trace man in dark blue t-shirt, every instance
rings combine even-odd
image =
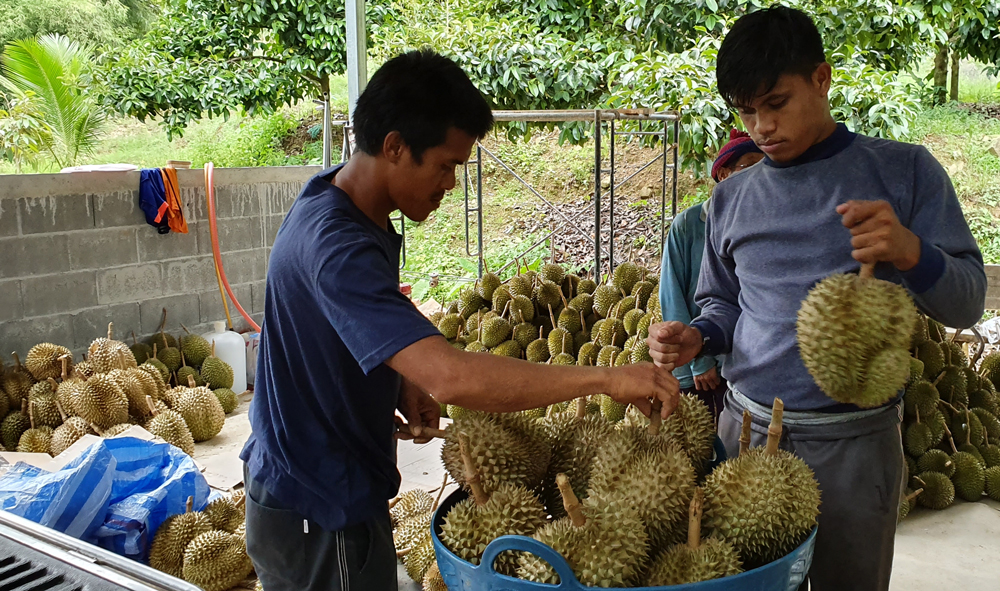
[[[900,425],[902,413],[899,396],[881,408],[867,409],[836,403],[819,389],[801,361],[796,340],[796,319],[801,303],[815,284],[832,274],[857,272],[859,264],[875,264],[876,277],[903,285],[922,312],[952,327],[970,327],[982,317],[987,281],[981,256],[946,172],[924,147],[854,134],[832,117],[828,96],[832,75],[819,32],[807,14],[785,7],[774,7],[739,18],[717,53],[718,91],[736,111],[765,156],[764,162],[718,184],[709,209],[705,248],[696,298],[701,314],[688,324],[669,322],[650,327],[650,355],[658,362],[681,365],[701,354],[727,354],[723,372],[730,385],[718,431],[731,455],[737,453],[743,410],[751,412],[755,446],[764,442],[773,399],[780,396],[785,404],[782,447],[800,456],[816,474],[822,496],[814,559],[808,575],[811,591],[886,591],[889,586],[897,512],[904,472]]]
[[[376,72],[356,105],[354,131],[358,150],[347,164],[322,172],[306,183],[279,230],[270,256],[255,396],[249,413],[253,432],[241,456],[245,463],[247,550],[267,591],[355,589],[369,591],[396,590],[395,557],[387,501],[397,493],[401,478],[395,465],[396,410],[408,421],[406,432],[419,435],[422,427],[438,427],[439,402],[481,411],[520,411],[602,392],[621,402],[634,404],[648,416],[654,400],[662,402],[664,417],[676,407],[679,387],[669,370],[646,364],[617,368],[545,366],[494,355],[469,353],[455,349],[399,290],[399,256],[401,240],[388,218],[397,209],[413,221],[424,221],[456,183],[455,169],[468,159],[473,145],[493,126],[489,105],[455,63],[431,52],[412,52],[392,59]]]

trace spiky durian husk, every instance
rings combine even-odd
[[[662,549],[686,537],[688,507],[695,488],[696,473],[687,455],[680,446],[667,439],[649,435],[646,428],[624,428],[616,431],[599,451],[592,469],[589,494],[584,503],[589,506],[615,506],[633,510],[648,529],[650,543],[654,550]]]
[[[56,428],[52,435],[51,446],[51,451],[54,456],[60,454],[85,435],[91,432],[89,425],[81,417],[69,417],[63,424]]]
[[[186,548],[190,542],[200,535],[212,531],[211,523],[206,516],[199,512],[192,512],[169,517],[160,526],[156,532],[150,549],[149,564],[156,569],[176,577],[182,577],[184,554]]]
[[[182,337],[180,341],[180,349],[188,363],[192,366],[200,366],[206,358],[212,354],[212,348],[210,343],[205,339],[199,335],[193,334],[189,334]]]
[[[245,540],[235,535],[219,531],[211,531],[202,534],[192,540],[185,548],[182,571],[185,580],[200,587],[205,591],[227,591],[245,579],[253,571],[253,566],[246,552]]]
[[[985,491],[989,498],[995,501],[1000,501],[1000,466],[995,466],[987,469],[984,473]]]
[[[962,368],[957,366],[946,366],[941,373],[936,379],[936,386],[942,398],[953,404],[967,405],[968,398],[967,389],[967,379]]]
[[[158,411],[156,416],[149,420],[145,426],[146,430],[167,442],[177,447],[190,456],[195,453],[195,442],[188,426],[183,417],[175,410]]]
[[[909,375],[908,348],[917,318],[916,309],[903,287],[875,279],[863,279],[853,274],[837,274],[823,280],[810,291],[800,308],[797,321],[797,338],[803,363],[822,391],[838,402],[853,403],[863,407],[874,407],[884,404],[905,385]],[[896,351],[881,355],[888,348]]]
[[[549,514],[556,518],[566,516],[562,498],[555,483],[556,475],[560,473],[566,474],[578,499],[586,498],[593,464],[598,452],[612,434],[614,427],[601,414],[590,414],[578,419],[574,413],[564,412],[542,420],[552,449],[552,458],[541,484],[540,495]]]
[[[580,527],[574,526],[569,517],[556,520],[538,530],[533,537],[561,554],[565,559],[582,585],[596,587],[630,587],[637,583],[648,557],[649,543],[646,529],[633,511],[619,506],[610,505],[601,507],[585,506],[583,512],[587,519],[586,524]],[[555,584],[559,582],[557,574],[547,562],[531,554],[523,553],[516,573],[519,578],[541,583]]]
[[[33,429],[29,429],[22,434],[15,450],[20,453],[51,453],[51,440],[53,432],[53,428],[46,426],[42,426]]]
[[[188,389],[177,403],[176,409],[184,419],[188,426],[195,442],[207,441],[220,433],[225,423],[225,414],[219,401],[211,390],[206,387],[197,387]]]
[[[9,400],[9,409],[20,409],[22,400],[28,397],[30,390],[36,381],[24,366],[19,365],[4,372],[0,372],[0,388],[6,393]]]
[[[930,381],[934,381],[945,367],[945,357],[939,344],[933,341],[928,340],[917,347],[917,357],[924,365],[924,378]]]
[[[920,379],[909,386],[906,390],[904,396],[904,408],[906,416],[911,417],[916,417],[918,410],[921,417],[927,417],[936,410],[940,399],[938,391],[933,384],[927,381]]]
[[[710,410],[697,396],[689,394],[681,394],[677,408],[661,425],[660,436],[673,440],[681,446],[688,455],[694,467],[701,473],[705,467],[707,462],[712,456],[716,430],[715,424]],[[637,408],[629,406],[625,421],[619,424],[637,427],[649,427],[650,419],[641,414]]]
[[[956,496],[964,500],[972,502],[979,501],[983,494],[985,485],[983,464],[972,454],[961,451],[952,455],[955,471],[951,478],[955,488]]]
[[[404,559],[404,563],[407,573],[410,578],[418,583],[422,581],[428,570],[436,561],[436,557],[431,537],[429,531],[410,552],[405,555]]]
[[[124,370],[137,367],[136,360],[130,348],[123,342],[101,337],[95,340],[90,346],[87,358],[97,373],[105,373],[115,369]]]
[[[991,382],[995,389],[1000,389],[1000,352],[994,352],[985,356],[982,360],[979,367],[980,375]]]
[[[62,364],[59,358],[64,355],[72,355],[68,348],[50,343],[41,343],[32,347],[26,356],[24,364],[35,380],[41,381],[51,378],[59,378],[62,373]],[[68,366],[72,367],[71,359]]]
[[[127,422],[128,418],[128,401],[123,391],[113,379],[106,374],[96,374],[85,382],[73,401],[73,407],[77,415],[86,421],[101,428],[109,428],[114,425]]]
[[[478,565],[486,546],[496,538],[503,535],[531,535],[547,523],[547,516],[539,499],[525,488],[505,483],[495,490],[485,504],[479,506],[472,496],[455,505],[446,516],[441,530],[441,540],[448,549],[465,561]],[[497,572],[513,576],[516,567],[516,555],[512,553],[503,553],[496,562]]]
[[[400,495],[397,502],[390,510],[390,516],[393,527],[397,526],[399,523],[415,514],[431,511],[434,500],[432,496],[426,491],[422,489],[413,489],[405,492]]]
[[[128,431],[133,427],[133,423],[120,423],[122,424],[115,425],[102,432],[102,436],[105,438],[111,438],[119,436]]]
[[[424,512],[415,514],[400,521],[393,531],[393,537],[394,545],[397,550],[408,550],[421,541],[424,536],[429,534],[433,512],[428,510]]]
[[[660,554],[653,562],[645,579],[644,586],[663,586],[687,584],[710,580],[738,574],[743,572],[739,555],[728,542],[716,539],[708,538],[701,541],[699,548],[693,549],[686,544],[677,544]]]
[[[602,394],[600,399],[601,413],[610,423],[615,423],[624,419],[628,406],[615,400],[606,394]]]
[[[471,441],[470,450],[475,468],[480,472],[484,489],[490,493],[502,482],[512,482],[533,491],[540,483],[550,460],[551,451],[543,432],[531,426],[537,422],[517,414],[501,414],[473,413],[453,418],[449,407],[449,412],[455,422],[448,430],[442,449],[442,459],[449,474],[464,487],[467,487],[464,466],[459,449],[458,432],[465,432]]]
[[[214,529],[230,533],[235,533],[240,525],[244,523],[245,519],[244,513],[236,505],[233,499],[228,496],[223,496],[210,503],[206,508],[204,512],[205,516],[208,517]]]
[[[944,509],[953,504],[955,497],[955,489],[951,480],[946,476],[938,472],[925,472],[917,475],[911,484],[916,484],[925,491],[917,498],[918,504],[932,509],[939,510]]]
[[[15,450],[21,437],[30,427],[30,420],[27,414],[23,413],[19,410],[13,410],[0,423],[0,438],[2,438],[3,447],[8,450]]]
[[[941,450],[935,449],[931,449],[917,459],[916,465],[917,469],[914,473],[917,474],[923,472],[938,472],[950,477],[954,474],[955,470],[954,464],[948,454]]]
[[[426,572],[422,584],[422,591],[449,591],[442,577],[436,561],[435,561]]]
[[[768,563],[786,555],[806,539],[817,522],[820,502],[820,491],[812,471],[801,459],[782,449],[774,455],[766,455],[764,448],[755,448],[721,464],[707,478],[704,485],[706,499],[703,525],[707,534],[730,542],[743,560],[745,568],[751,568]]]

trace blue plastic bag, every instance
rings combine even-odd
[[[192,459],[177,448],[165,443],[155,443],[127,436],[103,440],[93,445],[61,470],[50,473],[20,462],[0,479],[0,508],[56,530],[101,546],[118,554],[139,560],[145,560],[153,535],[167,517],[185,512],[187,497],[194,497],[193,510],[203,510],[209,498],[209,486]]]

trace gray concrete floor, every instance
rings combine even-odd
[[[896,547],[890,591],[1000,591],[1000,503],[986,500],[976,503],[959,502],[945,511],[933,511],[917,508],[900,524],[896,538]],[[195,459],[205,468],[205,473],[211,484],[219,488],[229,488],[241,482],[242,468],[238,455],[250,432],[247,415],[248,396],[227,420],[223,433],[210,441],[196,445]],[[402,476],[401,491],[417,488],[432,490],[441,486],[444,470],[440,460],[440,440],[423,445],[400,441],[396,460]],[[410,581],[401,565],[398,570],[401,591],[419,591],[420,585]],[[445,491],[445,495],[456,489],[452,483]]]

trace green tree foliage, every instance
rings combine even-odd
[[[143,39],[120,50],[108,53],[102,61],[101,78],[107,90],[107,100],[123,113],[144,120],[148,117],[161,117],[169,136],[180,136],[188,122],[204,117],[227,116],[231,109],[241,107],[250,115],[260,112],[270,114],[279,107],[323,92],[329,75],[343,72],[346,65],[344,5],[317,0],[273,0],[266,2],[247,0],[173,0],[165,8],[162,16]],[[377,0],[368,3],[368,18],[377,26],[384,7]]]
[[[0,110],[0,156],[13,162],[19,174],[25,165],[37,167],[41,153],[51,145],[52,139],[51,128],[43,121],[38,97],[31,92],[22,92],[11,88],[6,108]]]
[[[75,41],[93,46],[114,46],[135,37],[145,29],[146,23],[155,16],[155,5],[143,0],[0,0],[0,48],[14,41],[49,34],[62,34]]]
[[[34,117],[44,123],[52,135],[44,144],[44,148],[60,167],[75,165],[79,157],[92,151],[100,138],[106,117],[104,108],[98,103],[91,92],[92,78],[91,74],[92,56],[88,48],[60,35],[46,35],[36,39],[26,39],[7,45],[0,59],[0,85],[15,97],[38,99],[32,106]]]

